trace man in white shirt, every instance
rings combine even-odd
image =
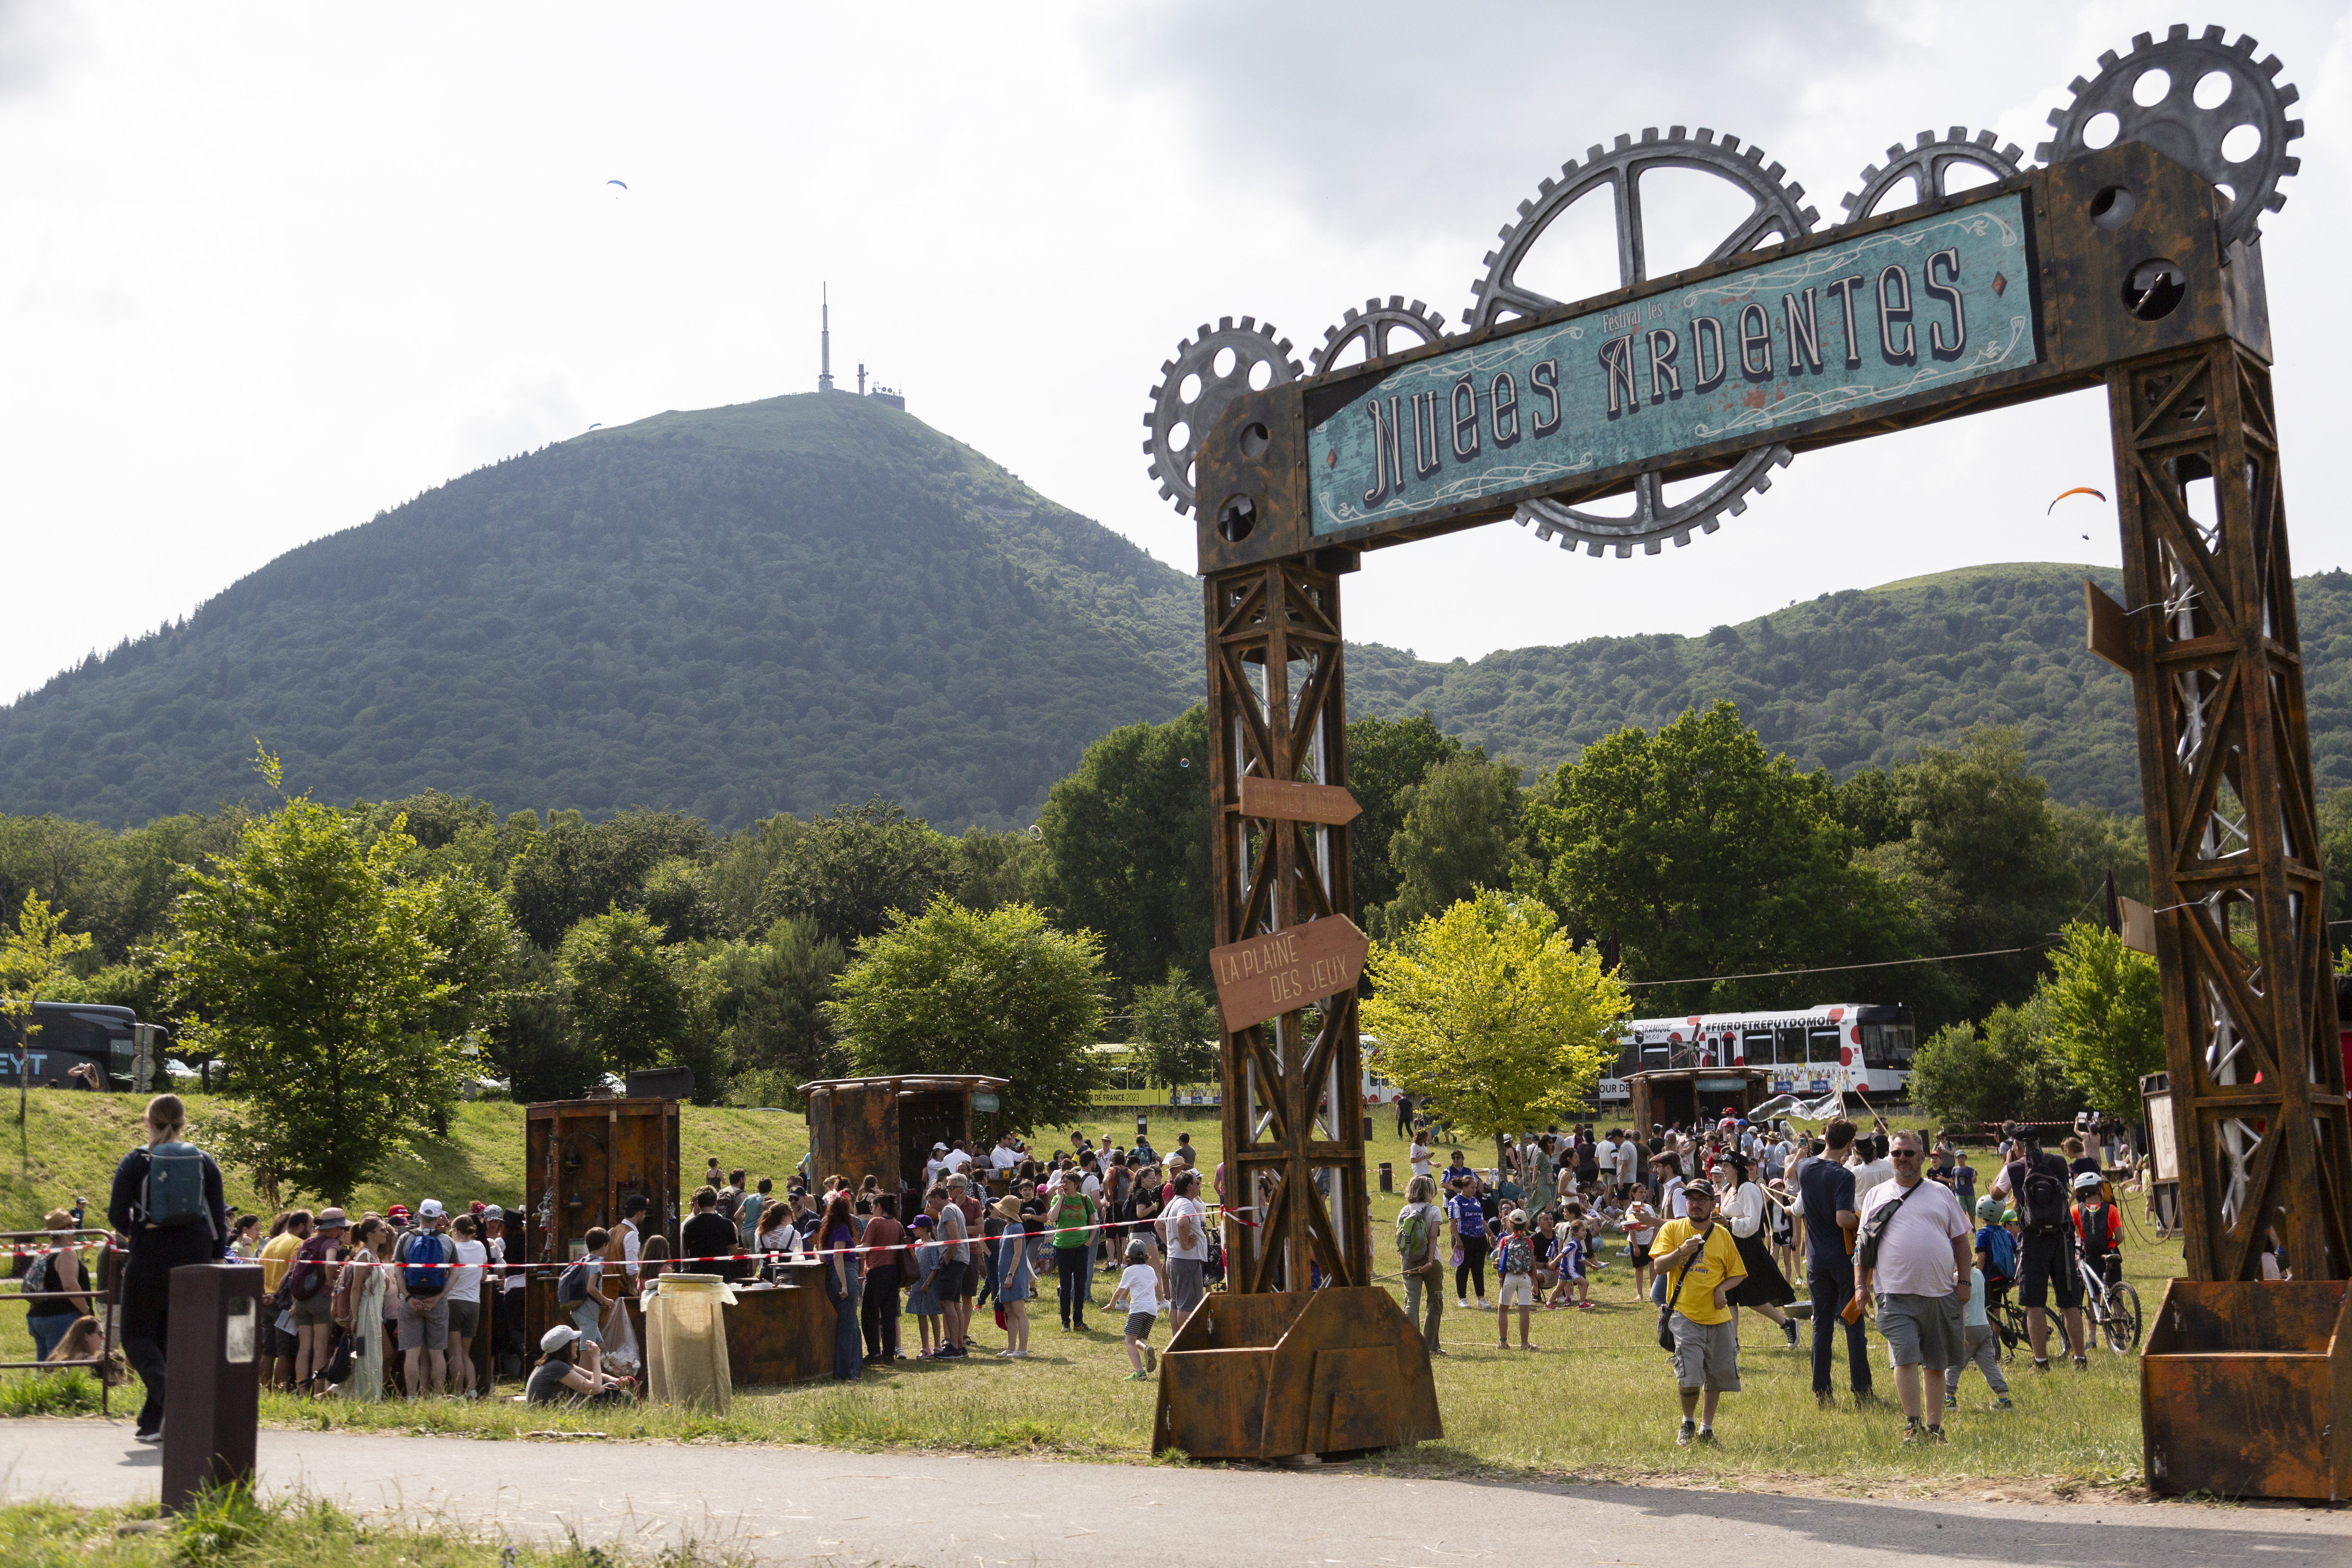
[[[1964,1310],[1971,1288],[1973,1226],[1948,1187],[1923,1180],[1924,1151],[1916,1133],[1906,1131],[1893,1135],[1890,1163],[1895,1173],[1858,1204],[1864,1260],[1857,1268],[1857,1289],[1876,1296],[1878,1325],[1888,1344],[1898,1392],[1906,1417],[1906,1443],[1941,1442],[1947,1369],[1966,1359]]]
[[[1621,1140],[1617,1147],[1617,1163],[1616,1177],[1622,1194],[1630,1195],[1632,1188],[1638,1183],[1641,1163],[1642,1146],[1638,1140],[1629,1135]]]
[[[1854,1169],[1857,1213],[1866,1204],[1870,1194],[1879,1186],[1895,1179],[1895,1170],[1886,1152],[1888,1146],[1884,1132],[1864,1138],[1856,1138],[1852,1162]],[[1865,1158],[1865,1146],[1870,1152]]]
[[[1656,1207],[1661,1215],[1669,1218],[1687,1218],[1679,1154],[1667,1151],[1652,1161],[1653,1187],[1657,1191]]]
[[[1021,1156],[1012,1148],[1009,1135],[998,1140],[989,1157],[992,1169],[1000,1173],[1008,1173],[1018,1166]]]
[[[642,1194],[633,1194],[624,1200],[624,1220],[614,1232],[619,1239],[625,1275],[634,1283],[638,1279],[641,1251],[641,1228],[650,1205],[649,1200]]]
[[[1600,1179],[1604,1188],[1613,1188],[1618,1180],[1618,1145],[1612,1134],[1604,1134],[1597,1144],[1596,1156],[1601,1174]]]
[[[969,1173],[973,1162],[972,1156],[963,1146],[962,1141],[959,1141],[945,1155],[944,1160],[950,1173]]]

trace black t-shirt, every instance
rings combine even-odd
[[[46,1278],[41,1283],[41,1292],[63,1290],[88,1292],[89,1287],[79,1253],[67,1247],[47,1255],[49,1261]],[[84,1310],[67,1300],[53,1298],[26,1302],[28,1318],[79,1318]],[[37,1261],[37,1256],[18,1259],[17,1278],[27,1276]]]
[[[678,1271],[714,1274],[731,1280],[743,1278],[742,1265],[730,1257],[738,1239],[734,1224],[712,1210],[696,1214],[685,1222],[680,1234],[680,1256],[686,1259],[718,1258],[723,1261],[683,1262],[676,1266]]]
[[[2036,1151],[2029,1159],[2015,1160],[2003,1168],[2011,1206],[2023,1217],[2025,1200],[2025,1182],[2031,1167],[2043,1171],[2054,1176],[2063,1189],[2067,1187],[2072,1174],[2061,1155],[2046,1151]]]
[[[571,1391],[562,1381],[572,1369],[571,1362],[547,1361],[533,1368],[528,1378],[526,1391],[527,1403],[533,1405],[549,1405],[560,1403]]]
[[[1844,1258],[1849,1251],[1837,1215],[1842,1211],[1853,1211],[1856,1208],[1853,1170],[1825,1155],[1805,1163],[1799,1178],[1801,1204],[1805,1219],[1809,1256],[1827,1260]]]
[[[2103,1173],[2103,1167],[2098,1158],[2086,1154],[2069,1163],[2069,1174],[2077,1174],[2085,1173],[2099,1174]]]

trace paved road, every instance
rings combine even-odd
[[[2352,1511],[2082,1504],[2061,1506],[1829,1500],[1717,1491],[1396,1480],[1337,1472],[1153,1468],[958,1457],[867,1456],[819,1449],[508,1442],[351,1433],[262,1432],[259,1453],[264,1490],[302,1488],[364,1511],[422,1516],[538,1539],[575,1528],[588,1543],[623,1542],[648,1552],[688,1537],[771,1563],[994,1566],[1216,1563],[1221,1567],[1539,1562],[1550,1568],[1685,1568],[1703,1563],[1802,1563],[1806,1568],[1888,1568],[1904,1558],[1946,1565],[2063,1563],[2075,1568],[2254,1563],[2285,1568],[2352,1566]],[[127,1426],[88,1421],[0,1421],[0,1494],[106,1505],[155,1496],[159,1455],[130,1443]]]

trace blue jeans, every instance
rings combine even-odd
[[[26,1326],[35,1344],[36,1360],[47,1361],[79,1318],[74,1314],[28,1317]]]
[[[836,1380],[856,1381],[862,1376],[864,1363],[860,1318],[863,1291],[859,1272],[853,1264],[849,1271],[847,1289],[842,1291],[829,1265],[825,1270],[825,1285],[828,1300],[836,1313],[834,1352],[834,1375]]]
[[[1811,1373],[1813,1391],[1818,1394],[1831,1394],[1834,1331],[1842,1327],[1846,1333],[1851,1388],[1857,1398],[1873,1393],[1872,1371],[1864,1322],[1844,1323],[1840,1314],[1853,1298],[1855,1280],[1851,1262],[1842,1257],[1827,1263],[1817,1258],[1808,1260],[1807,1283],[1812,1305]]]

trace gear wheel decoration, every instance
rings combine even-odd
[[[2127,55],[2102,54],[2097,77],[2072,81],[2073,102],[2049,115],[2054,139],[2037,147],[2036,158],[2045,163],[2072,158],[2119,140],[2145,142],[2221,186],[2231,201],[2219,226],[2222,245],[2255,239],[2262,213],[2278,211],[2286,201],[2276,186],[2300,166],[2286,146],[2304,133],[2302,121],[2285,117],[2300,92],[2277,81],[2283,65],[2273,55],[2256,59],[2257,42],[2248,35],[2226,44],[2224,29],[2210,26],[2194,38],[2186,25],[2174,25],[2160,44],[2146,34],[2137,36]],[[2258,145],[2233,160],[2225,149],[2232,132],[2248,126],[2258,134]],[[2208,106],[2200,102],[2201,84],[2216,74],[2227,79],[2229,91]],[[2114,135],[2095,144],[2088,138],[2102,117],[2113,117]]]
[[[1913,147],[1889,146],[1885,164],[1870,164],[1862,172],[1860,190],[1840,199],[1845,226],[1874,216],[1886,198],[1908,182],[1914,188],[1916,200],[1925,202],[1957,194],[1950,182],[1955,168],[1970,167],[1990,174],[1996,182],[2014,177],[2023,172],[2024,153],[2014,144],[1999,144],[1992,131],[1971,133],[1964,127],[1952,127],[1940,140],[1928,131],[1918,132]]]
[[[1334,373],[1339,355],[1353,342],[1362,342],[1365,360],[1378,359],[1402,350],[1391,342],[1398,333],[1409,333],[1422,344],[1436,342],[1445,334],[1444,318],[1417,299],[1407,306],[1402,296],[1391,296],[1384,304],[1378,299],[1368,299],[1362,310],[1348,309],[1340,324],[1326,330],[1322,347],[1310,354],[1310,380],[1320,381]]]
[[[1655,127],[1644,129],[1638,139],[1620,134],[1610,150],[1593,145],[1583,159],[1564,163],[1558,177],[1542,180],[1536,198],[1519,205],[1518,220],[1500,230],[1500,246],[1485,258],[1488,270],[1473,287],[1476,303],[1464,318],[1474,330],[1559,304],[1518,281],[1517,269],[1553,219],[1580,198],[1608,186],[1615,207],[1620,286],[1632,286],[1649,278],[1648,238],[1641,209],[1641,177],[1654,169],[1687,169],[1713,175],[1748,194],[1754,205],[1703,259],[1709,262],[1809,234],[1819,213],[1802,205],[1803,186],[1783,182],[1784,167],[1738,138],[1701,127],[1693,136],[1676,125],[1662,135]],[[1792,455],[1785,446],[1772,446],[1748,452],[1699,493],[1669,502],[1658,475],[1637,477],[1630,515],[1590,512],[1554,500],[1531,501],[1517,508],[1514,520],[1564,549],[1630,556],[1636,543],[1655,554],[1665,538],[1685,546],[1695,529],[1712,533],[1724,513],[1744,513],[1747,495],[1770,488],[1769,468],[1786,466]]]
[[[1271,325],[1244,315],[1236,325],[1233,317],[1222,317],[1214,329],[1203,323],[1193,337],[1181,341],[1174,356],[1160,366],[1162,380],[1150,394],[1151,405],[1142,417],[1150,436],[1143,444],[1150,476],[1160,482],[1161,499],[1171,500],[1181,515],[1196,504],[1192,466],[1198,446],[1235,395],[1267,385],[1298,380],[1304,373],[1291,355],[1292,344]],[[1216,365],[1229,349],[1233,357],[1222,374]],[[1256,380],[1261,366],[1267,368],[1266,380]]]

